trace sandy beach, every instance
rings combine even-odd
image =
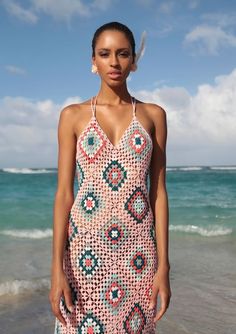
[[[168,311],[157,324],[157,333],[160,334],[231,334],[236,332],[236,274],[235,257],[236,245],[232,236],[219,237],[208,239],[196,235],[186,237],[175,233],[170,233],[170,254],[171,270],[170,275],[172,294],[171,302]],[[39,289],[34,293],[20,294],[11,297],[3,298],[1,302],[0,312],[1,334],[43,334],[48,334],[53,333],[54,327],[54,318],[48,300],[48,289]]]

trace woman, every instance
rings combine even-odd
[[[127,88],[126,80],[130,72],[136,70],[135,42],[132,33],[127,26],[117,22],[110,22],[98,28],[94,35],[92,43],[92,71],[101,77],[101,87],[96,97],[82,103],[70,105],[63,109],[60,115],[58,130],[59,149],[58,170],[58,188],[55,196],[52,269],[50,299],[52,310],[56,317],[55,333],[155,333],[155,324],[163,315],[168,307],[171,295],[169,280],[168,239],[168,199],[165,182],[167,128],[166,123],[166,113],[160,106],[139,101],[130,95]],[[74,200],[73,188],[75,171],[78,178],[78,192]],[[162,307],[157,311],[157,297],[159,293]],[[148,187],[148,177],[150,177],[150,187]]]

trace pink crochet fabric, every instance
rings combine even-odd
[[[95,113],[96,109],[94,99],[91,100],[92,116],[86,127],[77,140],[76,167],[76,172],[78,179],[78,192],[69,215],[67,243],[64,258],[64,269],[70,284],[74,306],[74,310],[71,314],[66,307],[64,297],[60,301],[60,309],[67,322],[66,328],[55,318],[55,333],[80,334],[98,334],[102,333],[117,334],[155,334],[155,325],[152,320],[156,310],[148,310],[151,288],[154,274],[157,269],[157,256],[154,217],[150,204],[149,196],[148,177],[153,145],[151,137],[136,117],[136,101],[132,96],[133,115],[132,120],[117,145],[113,145],[97,121]]]

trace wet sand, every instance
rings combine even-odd
[[[167,312],[157,324],[157,334],[229,334],[236,333],[236,246],[234,238],[230,236],[211,238],[205,238],[198,236],[186,236],[176,233],[170,233],[170,258],[171,268],[170,277],[172,293],[171,301]],[[54,317],[51,310],[48,298],[48,290],[43,289],[32,294],[21,294],[1,298],[0,311],[0,322],[1,334],[53,334],[54,328]]]

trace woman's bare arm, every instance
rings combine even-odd
[[[156,313],[155,321],[160,319],[165,312],[169,304],[171,293],[169,281],[169,270],[170,268],[168,250],[169,220],[168,195],[166,188],[166,152],[167,132],[166,111],[157,105],[152,105],[152,117],[154,125],[153,142],[153,152],[150,169],[150,200],[155,219],[155,227],[157,246],[158,269],[153,282],[153,292],[150,305],[154,306],[156,301],[157,295],[159,292],[161,299],[161,308],[157,314]]]
[[[53,212],[53,231],[52,254],[51,279],[51,290],[49,296],[53,312],[64,325],[66,324],[64,319],[61,314],[59,306],[59,302],[62,295],[64,295],[67,307],[69,308],[74,305],[72,303],[69,285],[63,271],[63,258],[66,242],[69,213],[74,201],[74,187],[75,165],[76,143],[76,138],[73,126],[73,108],[67,107],[61,111],[58,126],[58,177],[57,188],[55,196]]]
[[[168,223],[169,219],[168,198],[166,187],[166,150],[167,134],[166,113],[163,108],[157,107],[156,114],[153,119],[154,123],[153,146],[153,152],[150,171],[150,199],[154,214],[155,218],[155,225],[157,241],[157,246],[158,264],[159,268],[164,267],[162,268],[169,267],[168,252]]]
[[[53,265],[59,266],[57,267],[63,270],[63,258],[66,236],[66,232],[68,221],[68,215],[74,200],[74,190],[75,162],[76,139],[73,128],[73,119],[71,109],[68,107],[61,111],[58,127],[58,177],[56,195],[55,193],[53,224]]]

